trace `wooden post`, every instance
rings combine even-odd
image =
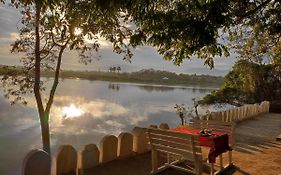
[[[221,171],[224,167],[223,166],[223,154],[221,154],[219,155],[220,163],[220,169]]]

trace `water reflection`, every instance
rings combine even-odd
[[[110,82],[108,86],[108,89],[119,91],[120,86],[119,85],[118,83],[112,83]]]
[[[77,117],[81,116],[84,112],[84,110],[79,107],[77,107],[73,104],[72,104],[69,106],[63,107],[62,110],[63,115],[65,118],[70,117]]]
[[[138,88],[139,88],[146,91],[150,92],[157,91],[161,92],[172,91],[176,88],[172,87],[166,86],[157,86],[143,85],[139,85]]]
[[[60,134],[67,131],[67,134],[85,134],[85,132],[92,132],[92,129],[99,130],[103,133],[110,127],[122,128],[126,123],[122,123],[118,122],[118,117],[127,116],[128,110],[124,107],[116,103],[100,99],[95,99],[90,101],[82,97],[58,96],[54,98],[54,104],[51,111],[51,119],[50,121],[52,126],[51,131],[53,133]],[[110,121],[114,120],[115,122]]]
[[[17,104],[12,107],[7,100],[2,96],[0,96],[0,138],[1,142],[0,147],[0,174],[7,175],[14,175],[22,173],[20,167],[23,158],[27,151],[33,148],[41,148],[41,141],[39,123],[37,118],[36,111],[32,108]]]
[[[98,143],[104,135],[109,134],[117,135],[123,131],[131,131],[134,126],[140,126],[145,127],[151,124],[158,124],[162,122],[166,122],[173,127],[179,124],[179,120],[173,107],[177,103],[179,104],[184,103],[188,105],[192,105],[191,99],[195,97],[201,97],[210,90],[199,91],[195,88],[194,92],[191,88],[163,87],[151,87],[142,85],[130,84],[122,84],[120,83],[109,86],[108,82],[80,80],[70,80],[66,79],[59,84],[51,111],[50,118],[50,125],[52,153],[55,154],[59,145],[66,144],[70,144],[79,150],[85,145],[91,143]],[[40,127],[34,97],[28,97],[29,105],[25,106],[20,105],[10,106],[8,101],[2,96],[0,96],[0,138],[1,142],[0,147],[0,174],[11,175],[20,174],[22,158],[31,148],[41,148],[41,142]]]

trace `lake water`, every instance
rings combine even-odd
[[[51,111],[50,122],[52,153],[55,154],[59,145],[66,144],[71,144],[78,150],[82,149],[84,145],[91,143],[98,144],[102,137],[107,134],[112,134],[117,136],[121,131],[131,131],[134,126],[148,127],[151,124],[159,124],[166,121],[172,128],[181,123],[175,112],[174,104],[181,104],[192,105],[192,98],[199,98],[210,92],[211,89],[196,87],[180,87],[152,86],[139,84],[117,83],[98,81],[67,79],[61,81],[58,87],[55,99]],[[35,148],[41,148],[41,138],[39,121],[33,95],[28,98],[29,104],[25,106],[18,104],[10,106],[9,101],[3,97],[1,92],[0,102],[0,175],[16,175],[21,173],[21,162],[28,151]]]

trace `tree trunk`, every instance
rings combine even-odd
[[[47,152],[50,156],[51,153],[50,144],[50,140],[49,123],[49,114],[45,113],[44,112],[44,116],[40,116],[41,131],[42,137],[43,150]]]
[[[35,72],[34,91],[35,98],[36,100],[37,108],[39,115],[40,122],[41,126],[43,150],[47,152],[49,154],[51,154],[50,149],[50,144],[49,125],[49,113],[45,113],[42,101],[40,90],[40,86],[41,66],[40,61],[41,63],[40,50],[40,34],[39,30],[40,22],[40,16],[41,8],[40,6],[36,4],[35,31],[35,67],[34,74]]]
[[[198,107],[198,105],[196,105],[194,106],[195,110],[195,113],[197,118],[199,118]]]
[[[182,125],[184,125],[184,118],[183,114],[180,114],[181,124]]]

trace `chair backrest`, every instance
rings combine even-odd
[[[233,122],[227,122],[217,121],[209,120],[205,120],[193,119],[189,124],[192,128],[199,129],[212,129],[216,131],[222,132],[228,134],[229,138],[229,144],[230,146],[234,146],[235,144],[235,123]]]
[[[198,136],[191,135],[183,133],[175,132],[167,130],[163,130],[152,128],[148,128],[147,132],[150,144],[151,144],[152,150],[167,153],[171,155],[173,155],[180,156],[186,160],[188,160],[194,162],[202,162],[202,154],[200,144],[198,140]]]

